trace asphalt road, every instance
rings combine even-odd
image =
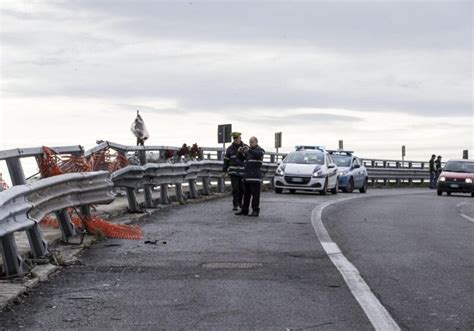
[[[179,207],[152,217],[143,224],[146,240],[157,241],[156,245],[133,241],[107,240],[87,251],[81,258],[82,265],[68,267],[56,277],[31,291],[23,303],[0,314],[0,326],[4,328],[49,329],[105,328],[118,329],[154,328],[177,329],[219,329],[371,330],[371,324],[336,268],[328,258],[317,238],[311,222],[311,212],[318,204],[351,196],[346,194],[324,196],[263,193],[261,218],[238,217],[232,214],[230,198]],[[369,285],[402,328],[419,329],[472,329],[472,305],[468,300],[472,296],[472,237],[474,224],[458,215],[458,204],[466,201],[465,210],[469,210],[471,198],[437,197],[431,192],[416,195],[398,196],[399,190],[371,190],[365,197],[328,207],[323,214],[329,233],[359,270]]]
[[[401,328],[416,330],[474,330],[474,282],[474,223],[460,216],[458,212],[471,213],[474,201],[471,197],[464,195],[436,197],[434,193],[383,197],[372,197],[359,201],[355,200],[328,207],[323,214],[323,220],[333,240],[337,242],[344,254],[358,269],[364,279]]]

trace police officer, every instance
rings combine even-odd
[[[260,197],[262,178],[262,174],[261,169],[263,161],[263,157],[265,152],[258,144],[258,139],[255,137],[251,137],[249,143],[250,147],[245,145],[241,150],[245,158],[245,167],[243,179],[244,185],[244,202],[241,211],[235,214],[238,215],[248,215],[251,199],[252,212],[249,216],[257,217],[259,216],[260,208]]]
[[[436,181],[437,181],[442,171],[442,167],[441,162],[442,156],[438,155],[436,161],[435,160],[436,170]]]
[[[429,161],[430,180],[430,189],[435,189],[436,187],[436,168],[435,164],[436,156],[434,153],[431,157],[431,158]]]
[[[242,178],[244,167],[244,156],[241,151],[243,147],[248,146],[242,143],[241,138],[241,132],[232,132],[231,135],[233,138],[233,143],[227,148],[226,153],[224,159],[224,166],[223,171],[228,173],[230,177],[231,181],[233,200],[233,210],[237,212],[238,207],[242,207],[242,201],[244,193],[244,188]]]

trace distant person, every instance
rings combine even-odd
[[[258,144],[258,139],[255,137],[251,137],[249,141],[250,146],[245,146],[240,149],[245,158],[245,166],[243,178],[244,188],[244,202],[241,211],[235,214],[238,215],[249,215],[250,202],[252,207],[252,213],[248,216],[258,217],[260,210],[260,197],[262,178],[262,174],[261,169],[263,161],[263,157],[265,152]]]
[[[436,161],[435,160],[436,172],[436,181],[437,181],[442,171],[442,166],[441,164],[442,160],[442,156],[438,155]]]
[[[227,148],[224,158],[224,164],[223,171],[227,172],[231,180],[232,193],[233,199],[233,210],[237,211],[239,207],[242,208],[244,191],[244,185],[242,180],[244,167],[244,161],[245,157],[241,151],[243,147],[248,146],[244,144],[241,140],[241,132],[232,132],[231,135],[233,139],[233,143]]]
[[[437,155],[433,154],[429,162],[430,180],[430,189],[435,189],[436,187],[436,166],[435,164],[436,156]]]

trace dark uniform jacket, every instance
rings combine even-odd
[[[246,146],[242,141],[241,144],[237,145],[233,143],[227,148],[226,153],[224,157],[224,163],[223,172],[227,172],[231,176],[237,176],[242,177],[243,172],[244,168],[244,162],[245,158],[243,154],[237,150],[240,148]]]
[[[244,177],[244,182],[249,182],[247,183],[255,182],[259,183],[262,182],[262,174],[261,169],[263,161],[263,157],[265,152],[261,147],[257,145],[257,146],[253,148],[249,148],[245,155],[246,157],[244,165],[245,169],[243,179]]]
[[[430,159],[429,164],[430,172],[434,172],[436,170],[435,165],[435,161],[434,159]]]

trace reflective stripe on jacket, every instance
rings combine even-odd
[[[265,152],[261,147],[257,145],[256,147],[250,149],[245,153],[246,155],[244,175],[244,182],[262,182],[262,174],[261,169],[263,161],[263,157]]]

